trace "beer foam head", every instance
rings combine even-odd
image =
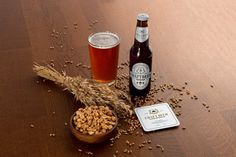
[[[120,41],[118,36],[115,34],[108,32],[97,32],[99,33],[91,34],[88,39],[90,45],[93,47],[102,49],[115,47],[116,46],[118,45]]]

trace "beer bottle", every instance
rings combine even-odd
[[[129,86],[130,94],[133,96],[143,96],[147,95],[150,90],[151,82],[152,59],[152,53],[149,46],[149,41],[148,22],[149,16],[144,13],[140,13],[142,14],[138,14],[137,19],[136,32],[134,41],[134,45],[131,47],[130,54],[130,63],[129,68],[130,72],[129,81]]]

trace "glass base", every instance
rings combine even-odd
[[[108,86],[112,86],[115,82],[115,80],[108,82],[103,81],[99,80],[96,80],[94,79],[95,82],[102,84],[107,84]]]

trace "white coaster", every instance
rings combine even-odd
[[[173,127],[179,126],[180,124],[179,120],[178,120],[168,103],[159,103],[161,104],[156,104],[148,106],[146,106],[135,108],[135,112],[145,132],[151,131],[163,129]]]

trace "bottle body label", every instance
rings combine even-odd
[[[132,70],[130,73],[130,78],[131,76],[132,83],[135,88],[139,90],[143,90],[144,89],[148,86],[150,78],[151,78],[151,74],[150,69],[148,65],[144,63],[137,63],[133,65]]]
[[[136,36],[135,37],[137,41],[141,42],[141,43],[146,41],[148,38],[148,27],[136,27]]]

